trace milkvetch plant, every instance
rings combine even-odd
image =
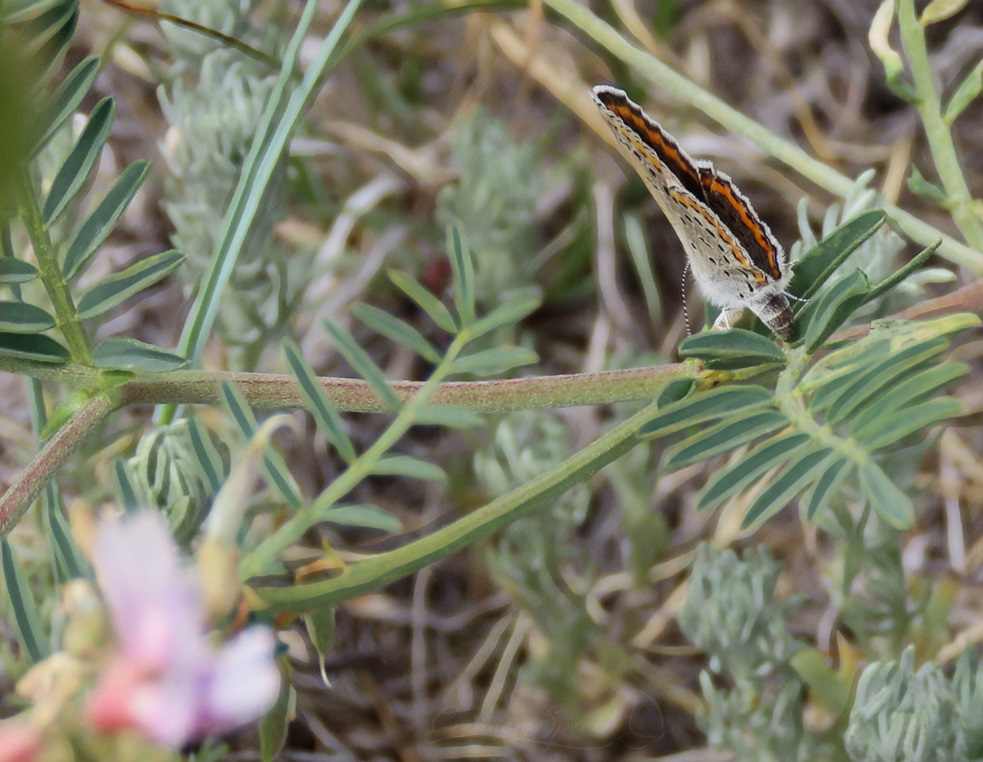
[[[742,529],[751,531],[797,500],[802,517],[846,545],[838,604],[866,655],[889,664],[925,607],[908,605],[896,536],[918,520],[911,479],[929,436],[966,409],[950,390],[969,370],[950,355],[953,338],[980,325],[977,315],[957,312],[922,321],[887,317],[886,298],[930,280],[922,266],[934,255],[978,269],[981,254],[894,207],[879,208],[859,185],[772,140],[776,154],[845,198],[845,207],[793,249],[795,332],[777,344],[761,326],[692,335],[679,344],[680,363],[567,376],[525,375],[538,358],[517,326],[539,307],[542,294],[529,251],[533,218],[502,202],[488,230],[468,220],[487,210],[482,196],[522,181],[535,152],[506,138],[493,122],[469,125],[458,145],[463,181],[438,201],[450,274],[447,293],[423,285],[402,267],[386,268],[382,289],[397,295],[414,320],[359,302],[347,318],[322,321],[333,349],[358,378],[319,378],[297,344],[287,341],[278,353],[285,375],[198,369],[236,276],[284,178],[286,153],[321,78],[386,25],[350,31],[361,3],[347,3],[301,74],[300,53],[318,4],[307,2],[276,74],[264,79],[246,113],[255,131],[216,230],[178,231],[182,242],[210,238],[195,298],[177,349],[97,332],[105,318],[186,265],[182,251],[151,253],[93,283],[81,284],[149,173],[146,161],[121,167],[103,192],[90,199],[89,183],[109,142],[116,104],[106,97],[76,117],[100,71],[100,60],[86,57],[51,88],[46,77],[71,37],[79,7],[69,0],[18,1],[0,8],[4,38],[18,30],[39,73],[30,90],[35,108],[1,116],[4,134],[27,135],[12,163],[2,154],[0,283],[9,293],[0,310],[0,368],[27,376],[40,451],[0,499],[0,552],[9,611],[26,665],[52,663],[63,650],[11,533],[39,496],[52,558],[49,588],[101,575],[117,647],[94,675],[89,719],[105,731],[137,729],[147,745],[167,749],[228,729],[273,707],[260,739],[265,759],[271,759],[286,730],[293,687],[274,678],[269,630],[207,639],[209,628],[231,627],[232,612],[282,623],[301,616],[322,659],[334,636],[333,608],[478,543],[542,506],[535,538],[519,527],[486,552],[498,579],[512,585],[558,648],[535,664],[541,682],[575,703],[577,671],[587,650],[603,651],[602,608],[574,584],[558,593],[559,572],[582,557],[575,546],[552,547],[548,526],[590,515],[588,479],[610,464],[625,468],[627,454],[651,453],[660,475],[728,456],[695,498],[700,509],[739,506]],[[774,756],[793,749],[809,689],[832,712],[847,709],[853,671],[833,677],[818,650],[798,644],[784,628],[788,606],[773,602],[777,566],[763,556],[714,562],[701,550],[682,628],[712,659],[702,683],[709,713],[704,726],[716,744],[738,743],[725,732],[728,718],[750,716]],[[368,479],[442,486],[457,480],[423,450],[402,451],[404,437],[417,428],[470,431],[509,411],[618,402],[634,406],[578,450],[562,439],[558,424],[527,418],[499,422],[497,438],[476,460],[484,491],[470,511],[393,549],[352,559],[334,548],[338,527],[393,533],[403,529],[398,515],[373,502]],[[111,528],[91,564],[70,529],[56,478],[87,435],[126,407],[156,405],[159,426],[113,469],[111,486],[158,561],[148,594],[133,591],[139,577],[113,553],[127,542]],[[260,411],[301,407],[309,413],[332,468],[312,480],[271,441]],[[891,741],[873,737],[878,699],[912,669],[907,663],[871,671],[846,749],[887,749]],[[629,51],[581,6],[550,0],[548,4],[655,80],[660,69]],[[198,600],[188,590],[171,536],[221,583]],[[395,345],[426,380],[392,381],[369,349]],[[969,716],[956,705],[978,703],[969,666],[952,683],[953,701],[937,699],[939,717]],[[899,270],[889,267],[901,240],[884,228],[893,222],[926,247]],[[136,631],[162,618],[171,594],[174,621],[156,631],[170,641],[149,655]],[[850,585],[865,575],[878,581],[885,605],[868,613]],[[974,233],[958,183],[947,182],[948,203],[960,208],[968,242]],[[506,273],[477,257],[505,252],[527,265]],[[383,423],[363,431],[348,412],[378,413]],[[756,703],[767,676],[786,676],[785,686]],[[189,404],[220,410],[222,423],[186,412]],[[632,582],[640,583],[654,557],[640,552]],[[968,726],[946,737],[954,749],[976,732]],[[243,89],[207,69],[201,81]],[[151,507],[165,513],[168,528],[138,512]],[[172,211],[181,218],[184,198],[172,187]],[[258,690],[248,693],[235,679],[240,668]],[[746,582],[759,599],[739,595],[734,580]],[[718,677],[739,682],[731,693],[712,683]],[[176,118],[180,99],[173,89],[165,98]],[[901,0],[898,21],[911,24],[910,8]],[[720,627],[700,629],[703,608]],[[792,733],[768,737],[782,719]],[[924,119],[936,118],[923,92]],[[947,114],[957,118],[965,94]],[[531,181],[523,205],[535,202]],[[735,128],[761,136],[738,119]]]

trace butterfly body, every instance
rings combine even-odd
[[[715,326],[729,328],[731,322],[745,309],[750,309],[782,339],[789,340],[792,334],[793,320],[785,290],[791,277],[791,270],[781,245],[728,176],[714,169],[710,162],[693,160],[679,145],[677,141],[619,89],[599,85],[592,90],[595,101],[616,138],[622,152],[635,168],[667,217],[682,243],[697,285],[706,300],[723,311]]]

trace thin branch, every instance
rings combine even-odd
[[[99,395],[89,400],[50,438],[31,462],[0,498],[0,538],[5,537],[27,511],[33,501],[86,435],[94,429],[116,406],[114,400],[106,395]]]
[[[893,315],[890,319],[923,320],[964,312],[980,314],[983,310],[983,281],[977,281],[948,294],[913,306]],[[834,343],[859,338],[870,333],[870,325],[860,325],[840,332],[829,338],[828,343]]]
[[[475,412],[490,412],[649,400],[663,387],[669,378],[692,376],[698,371],[693,363],[679,363],[670,365],[584,374],[530,377],[515,379],[478,382],[450,382],[442,384],[431,400],[432,405],[458,406]],[[172,373],[140,377],[120,387],[120,404],[215,404],[219,402],[219,385],[222,381],[236,384],[251,406],[259,408],[300,408],[306,403],[295,378],[287,375],[229,372],[177,371]],[[329,397],[340,410],[351,412],[389,412],[388,408],[362,380],[324,377],[321,383]],[[410,400],[422,387],[424,382],[398,381],[391,384],[402,401]]]

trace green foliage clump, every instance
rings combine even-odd
[[[164,25],[175,61],[170,68],[168,84],[159,86],[158,93],[164,115],[171,124],[161,146],[170,174],[165,183],[165,209],[175,227],[172,242],[188,256],[188,264],[178,272],[186,293],[195,292],[209,272],[219,244],[230,196],[277,80],[277,72],[237,51],[186,29]],[[250,367],[269,336],[269,332],[289,316],[289,308],[308,281],[300,276],[300,266],[288,267],[287,253],[274,243],[274,225],[285,216],[288,191],[285,159],[279,165],[253,221],[229,284],[228,298],[221,301],[219,324],[228,344],[245,349],[244,364]],[[262,46],[281,46],[282,34],[275,24],[267,25],[265,36],[250,29],[249,16],[256,3],[231,0],[188,1],[174,0],[162,4],[162,10]]]
[[[469,243],[474,252],[476,301],[487,308],[507,299],[539,298],[540,290],[533,279],[537,269],[535,211],[541,188],[540,174],[534,146],[513,141],[504,122],[480,108],[454,138],[453,155],[460,172],[459,183],[447,187],[440,193],[436,218],[440,226],[459,225],[467,232]]]
[[[968,762],[983,759],[983,690],[978,654],[974,651],[966,651],[958,662],[953,676],[948,678],[939,664],[929,662],[916,669],[914,647],[908,646],[897,661],[871,663],[861,675],[845,738],[847,751],[854,762]]]
[[[788,603],[780,604],[775,600],[775,590],[782,567],[763,549],[747,551],[741,559],[731,550],[715,551],[705,543],[698,550],[685,600],[678,619],[682,633],[710,657],[708,669],[701,672],[700,681],[708,707],[698,717],[711,745],[728,749],[739,762],[814,760],[820,742],[806,734],[803,729],[804,685],[792,667],[792,658],[802,646],[788,634]],[[715,679],[730,679],[731,687],[718,687]]]
[[[212,498],[227,476],[229,469],[228,449],[222,443],[220,452],[213,444],[207,431],[196,419],[183,419],[177,422],[157,428],[140,439],[134,456],[125,462],[125,472],[116,471],[120,482],[123,505],[132,510],[153,507],[166,515],[171,532],[179,544],[186,545],[193,540],[206,516]]]
[[[546,652],[532,658],[523,669],[524,677],[533,683],[546,687],[568,710],[576,711],[577,666],[595,628],[585,610],[583,596],[561,581],[570,577],[564,570],[576,569],[578,576],[588,585],[591,565],[586,550],[576,542],[576,531],[585,519],[591,494],[586,485],[579,484],[558,497],[542,509],[509,525],[488,546],[485,554],[497,583],[511,591],[521,609],[534,620],[550,645]],[[525,411],[504,417],[496,428],[493,442],[475,454],[474,469],[479,483],[494,497],[500,496],[555,466],[571,455],[567,427],[550,412]]]

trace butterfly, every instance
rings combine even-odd
[[[729,329],[745,309],[749,309],[782,340],[791,340],[794,324],[786,290],[792,273],[783,248],[728,175],[714,169],[710,161],[693,160],[676,140],[619,89],[602,85],[593,88],[593,98],[616,138],[621,152],[637,171],[668,219],[681,241],[688,257],[688,265],[705,300],[722,310],[713,327]]]

